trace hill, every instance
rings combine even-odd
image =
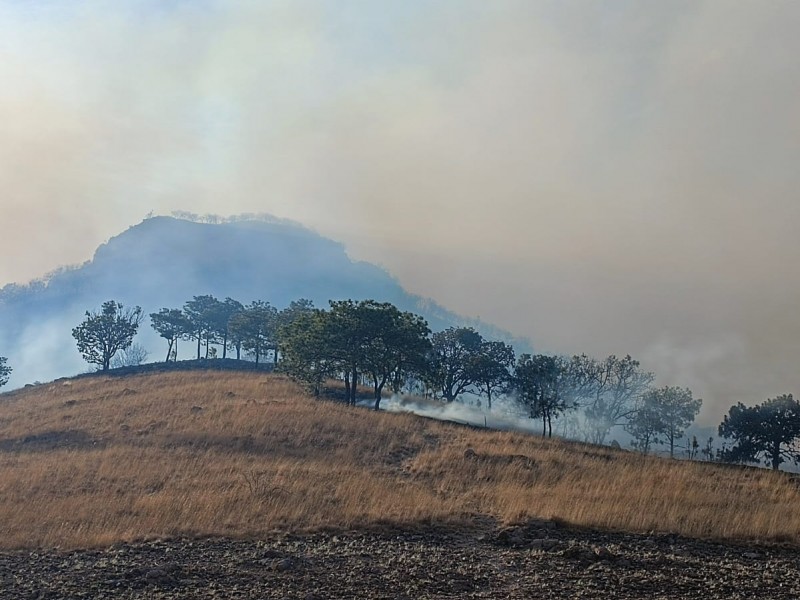
[[[634,532],[662,532],[702,538],[798,541],[800,489],[790,474],[663,459],[519,433],[492,431],[443,423],[405,414],[379,413],[310,398],[288,380],[270,373],[211,371],[144,373],[130,377],[92,376],[24,388],[0,396],[0,454],[4,475],[0,483],[0,521],[5,525],[0,544],[5,547],[105,545],[139,538],[205,535],[257,537],[279,530],[295,532],[392,526],[412,529],[431,524],[461,526],[490,522],[505,526],[537,519],[593,528]]]
[[[719,599],[764,597],[792,600],[800,595],[800,573],[796,557],[799,526],[797,479],[786,473],[659,459],[600,447],[444,423],[405,414],[378,413],[309,397],[286,379],[266,372],[196,371],[151,372],[127,376],[93,375],[61,380],[0,395],[0,523],[0,598],[97,597],[167,599],[208,597],[318,600],[324,598],[621,598]]]
[[[406,292],[390,274],[375,265],[350,260],[341,244],[294,223],[264,219],[213,223],[204,223],[169,217],[151,217],[99,246],[92,260],[82,265],[62,268],[42,279],[24,285],[10,284],[0,289],[0,355],[7,356],[14,369],[10,386],[77,373],[87,368],[76,351],[71,332],[86,310],[98,308],[102,302],[111,298],[130,306],[139,305],[149,314],[163,307],[179,307],[194,295],[211,294],[221,298],[228,296],[246,303],[254,299],[265,300],[280,308],[301,297],[311,299],[319,306],[326,306],[329,299],[375,299],[424,316],[434,331],[458,324],[474,325],[489,337],[511,341],[512,336],[487,324],[460,317],[432,301]],[[147,347],[153,356],[162,356],[162,343],[145,322],[137,341]],[[515,340],[523,348],[527,346],[523,340]]]

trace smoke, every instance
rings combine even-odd
[[[406,412],[433,419],[452,422],[467,425],[505,431],[520,431],[528,433],[541,433],[541,427],[540,422],[525,418],[520,409],[509,399],[500,398],[491,412],[487,412],[478,406],[474,406],[461,402],[444,402],[413,396],[395,395],[381,403],[381,409],[391,412]]]
[[[37,381],[51,381],[57,378],[95,370],[85,363],[75,348],[75,342],[71,335],[71,330],[80,319],[79,315],[73,322],[67,318],[49,318],[25,328],[17,343],[12,344],[3,340],[3,347],[14,347],[16,351],[9,359],[9,364],[13,369],[8,386],[10,390]],[[65,352],[65,348],[70,348],[70,352]]]
[[[99,243],[150,213],[183,209],[198,213],[266,212],[300,221],[344,242],[353,257],[383,264],[411,290],[533,339],[540,349],[558,353],[633,354],[659,375],[658,384],[688,385],[707,402],[703,417],[714,421],[735,401],[756,402],[776,393],[800,392],[800,374],[794,363],[800,331],[800,282],[791,258],[800,254],[800,204],[793,198],[800,184],[799,45],[800,7],[795,2],[639,1],[609,3],[454,0],[399,3],[219,0],[162,2],[56,1],[0,4],[0,253],[0,282],[25,281],[64,263],[82,262]]]

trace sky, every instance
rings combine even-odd
[[[716,422],[733,402],[755,403],[782,393],[800,394],[800,269],[800,200],[800,3],[776,0],[638,0],[609,2],[557,0],[253,1],[9,0],[0,3],[0,209],[0,283],[28,281],[62,265],[86,261],[99,244],[150,214],[265,212],[300,222],[344,243],[352,257],[384,265],[408,289],[532,339],[537,348],[547,352],[632,355],[658,374],[658,384],[687,386],[706,401],[700,418]]]

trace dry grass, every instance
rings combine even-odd
[[[800,500],[796,479],[786,474],[642,457],[635,454],[512,433],[474,430],[405,415],[376,413],[309,398],[286,379],[265,374],[205,371],[57,381],[0,397],[0,547],[91,546],[147,537],[186,535],[256,536],[282,529],[348,528],[392,523],[469,522],[487,516],[506,523],[532,518],[555,518],[579,525],[635,531],[666,531],[701,537],[799,540]]]

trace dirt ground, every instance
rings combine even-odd
[[[37,550],[0,553],[0,597],[9,599],[102,598],[140,598],[157,599],[212,598],[295,599],[360,598],[413,599],[444,598],[529,598],[705,599],[800,598],[800,553],[795,546],[704,542],[667,535],[638,535],[584,531],[560,527],[554,522],[541,521],[510,528],[483,527],[453,530],[418,527],[414,529],[315,534],[299,536],[280,534],[264,540],[198,539],[160,540],[116,545],[109,548],[66,552]]]

